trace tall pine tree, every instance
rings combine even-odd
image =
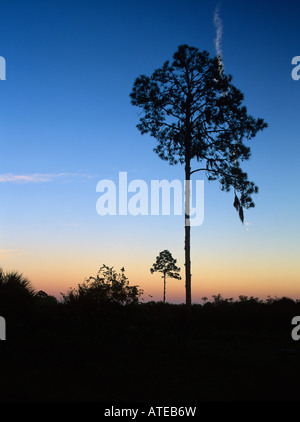
[[[248,180],[248,175],[240,167],[241,162],[250,158],[250,148],[244,144],[267,126],[263,119],[251,117],[243,103],[244,96],[231,82],[233,77],[225,74],[218,57],[211,58],[206,51],[201,52],[196,48],[181,44],[174,55],[172,63],[168,61],[150,76],[142,75],[136,79],[130,96],[132,105],[142,108],[142,113],[138,127],[142,135],[148,133],[158,141],[154,149],[160,158],[167,161],[172,165],[179,163],[184,165],[185,173],[185,266],[186,304],[189,309],[191,305],[191,270],[190,247],[190,182],[192,173],[204,170],[209,180],[218,180],[223,191],[234,190],[233,204],[237,211],[242,222],[244,218],[243,210],[255,206],[251,195],[258,192],[258,188],[253,182]],[[192,170],[191,163],[202,163]]]

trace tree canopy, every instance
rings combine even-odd
[[[174,259],[170,251],[166,250],[162,250],[156,258],[155,262],[150,269],[150,271],[153,275],[154,272],[160,272],[168,277],[177,279],[181,279],[181,277],[179,273],[180,272],[180,268],[176,265],[177,261],[178,260]]]
[[[155,262],[150,269],[150,271],[153,275],[154,272],[160,272],[162,273],[162,277],[164,280],[164,292],[163,301],[165,304],[166,298],[166,279],[167,277],[176,279],[180,280],[181,279],[180,272],[180,268],[176,265],[177,261],[178,260],[174,259],[170,251],[168,250],[162,250],[156,258]]]
[[[161,159],[166,160],[172,165],[179,163],[187,165],[186,173],[190,174],[201,170],[205,171],[209,180],[218,180],[222,190],[228,191],[233,187],[235,192],[234,204],[243,222],[243,208],[249,208],[255,206],[251,195],[258,192],[258,187],[248,177],[241,167],[241,162],[250,159],[250,148],[243,142],[252,138],[267,126],[263,119],[253,117],[247,113],[247,108],[243,105],[244,95],[232,83],[232,76],[225,74],[218,57],[211,58],[207,51],[200,52],[197,48],[182,44],[174,54],[172,63],[166,61],[162,67],[154,71],[151,76],[141,75],[136,79],[130,96],[132,104],[141,108],[143,112],[137,126],[142,135],[148,133],[158,141],[154,149]],[[189,164],[194,159],[204,165],[200,168],[191,169]]]

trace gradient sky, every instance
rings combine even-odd
[[[300,55],[300,1],[199,1],[155,0],[150,2],[131,0],[124,1],[56,0],[15,1],[1,2],[0,27],[0,55],[6,59],[6,81],[0,81],[0,116],[1,138],[0,173],[0,265],[6,270],[17,270],[29,278],[35,288],[57,296],[80,283],[88,276],[95,275],[102,264],[125,269],[131,283],[140,285],[145,291],[144,299],[162,300],[163,285],[159,274],[151,275],[149,269],[160,251],[169,248],[184,272],[184,237],[183,216],[99,216],[96,211],[96,185],[100,179],[118,180],[119,171],[128,171],[128,180],[183,179],[183,166],[171,167],[154,153],[155,140],[148,135],[141,136],[136,127],[139,110],[131,106],[129,97],[135,78],[141,74],[150,74],[172,56],[178,46],[185,43],[215,55],[216,30],[213,19],[218,4],[223,28],[221,43],[225,72],[233,75],[233,83],[245,94],[245,105],[252,116],[264,118],[269,126],[251,142],[252,156],[245,168],[260,190],[254,199],[256,207],[245,212],[245,225],[241,224],[233,205],[233,193],[220,192],[218,182],[205,183],[205,216],[203,225],[192,228],[192,300],[199,303],[202,297],[220,293],[225,297],[244,295],[300,298],[299,259],[299,232],[300,82],[292,79],[292,57]],[[184,280],[169,280],[167,286],[167,300],[176,303],[185,302]],[[196,173],[194,178],[203,178],[202,174]]]

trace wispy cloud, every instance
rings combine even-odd
[[[217,5],[214,12],[214,25],[216,29],[215,47],[217,56],[219,60],[219,64],[222,68],[224,67],[222,57],[223,56],[222,51],[222,44],[223,28],[222,21],[220,15],[220,9],[219,5]]]
[[[44,173],[24,174],[14,174],[10,173],[0,174],[0,183],[45,183],[60,180],[66,181],[76,177],[87,179],[93,177],[87,174],[73,173],[64,173]]]

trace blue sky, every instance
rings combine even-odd
[[[195,300],[218,292],[235,296],[239,294],[299,296],[299,186],[299,115],[300,81],[291,79],[292,57],[300,55],[299,2],[245,1],[142,1],[40,1],[1,2],[0,55],[6,59],[6,81],[0,81],[1,141],[0,172],[0,265],[5,269],[15,269],[28,276],[36,288],[56,294],[82,281],[84,277],[94,274],[103,263],[119,268],[124,265],[132,283],[138,283],[159,301],[161,281],[148,273],[159,251],[169,248],[183,268],[183,220],[179,217],[100,217],[96,212],[96,183],[103,178],[117,180],[119,171],[128,171],[128,179],[174,179],[183,177],[183,167],[170,167],[152,152],[156,140],[141,135],[136,128],[139,111],[131,106],[129,95],[136,77],[144,73],[149,75],[173,55],[179,45],[185,43],[215,55],[216,29],[213,22],[214,12],[218,4],[223,28],[221,43],[225,72],[233,75],[233,82],[245,95],[245,103],[251,115],[264,118],[269,127],[251,141],[252,157],[245,167],[261,191],[255,198],[256,208],[246,212],[245,221],[249,224],[242,226],[232,205],[233,195],[221,192],[217,184],[205,182],[205,219],[203,225],[192,230],[193,291]],[[169,301],[184,301],[184,282],[168,285]],[[21,176],[26,182],[17,181],[15,176]]]

